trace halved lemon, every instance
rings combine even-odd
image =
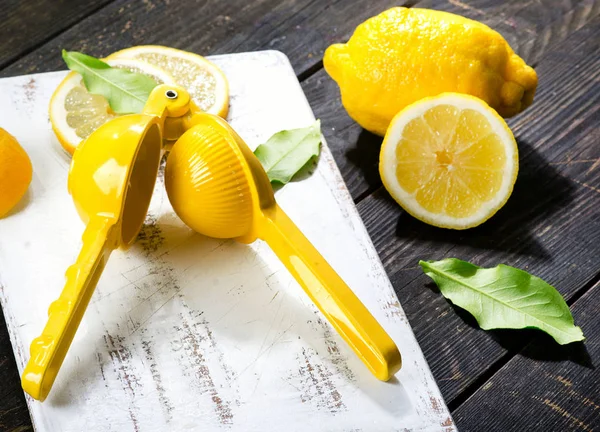
[[[418,219],[434,226],[456,229],[465,229],[480,225],[496,213],[507,201],[512,191],[518,172],[518,150],[514,136],[503,119],[482,100],[468,95],[453,93],[446,93],[433,97],[423,99],[405,108],[394,117],[386,133],[380,156],[380,172],[384,186],[396,201],[409,213]]]
[[[96,129],[109,120],[117,116],[110,108],[108,102],[103,96],[90,94],[84,86],[81,75],[76,72],[70,72],[56,89],[50,101],[49,112],[50,121],[53,129],[60,143],[66,151],[72,154],[80,142],[87,137]],[[124,68],[136,72],[146,74],[159,83],[176,84],[175,80],[170,74],[159,68],[139,60],[113,58],[104,60],[113,67]]]
[[[218,67],[200,55],[172,48],[152,45],[137,46],[118,51],[110,55],[107,59],[132,59],[141,60],[158,67],[171,74],[178,84],[187,89],[192,99],[201,110],[223,117],[227,116],[229,105],[229,92],[227,79]]]

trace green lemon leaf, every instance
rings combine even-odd
[[[320,122],[318,119],[313,125],[305,128],[281,131],[273,135],[266,143],[262,144],[255,150],[255,154],[262,164],[271,182],[278,182],[284,184],[288,183],[298,171],[300,171],[311,159],[319,155],[321,139]]]
[[[122,114],[137,113],[141,112],[151,92],[158,85],[153,79],[145,75],[118,68],[114,68],[102,61],[91,56],[77,52],[69,52],[62,50],[62,56],[69,69],[78,72],[82,76],[85,86],[90,93],[104,96],[115,113]]]
[[[522,270],[501,264],[493,268],[485,269],[455,258],[450,258],[439,261],[420,261],[419,263],[425,273],[434,280],[443,295],[455,304],[471,313],[476,319],[481,328],[486,330],[500,328],[514,329],[527,328],[537,328],[549,334],[561,345],[585,339],[580,328],[575,326],[569,307],[556,289],[541,279]]]

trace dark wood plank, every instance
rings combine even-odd
[[[120,2],[118,8],[112,5],[34,52],[0,74],[7,75],[63,68],[58,52],[60,48],[82,49],[98,56],[132,44],[162,43],[206,54],[262,48],[280,49],[289,54],[298,74],[314,67],[328,43],[346,39],[357,23],[397,2],[374,2],[367,7],[363,2],[338,2],[332,6],[316,1],[286,1],[278,3],[265,0],[239,6],[213,2],[197,5],[180,2],[176,6],[156,2],[134,3]],[[543,165],[547,155],[535,151],[522,162],[522,177],[526,166],[532,167],[526,181],[518,180],[525,186],[550,180],[549,186],[541,185],[519,198],[521,205],[541,195],[549,195],[535,213],[536,217],[522,227],[513,224],[521,223],[526,217],[514,219],[504,216],[510,223],[495,223],[494,229],[474,231],[466,236],[444,233],[410,221],[383,192],[361,205],[362,216],[369,221],[369,228],[397,288],[420,276],[415,270],[416,259],[441,257],[457,243],[484,266],[495,257],[519,258],[523,268],[544,269],[554,256],[561,257],[581,239],[585,251],[597,237],[597,221],[591,225],[589,235],[583,232],[559,248],[550,238],[566,226],[565,236],[572,233],[565,218],[548,228],[539,218],[559,215],[565,205],[576,205],[580,211],[590,200],[579,192],[599,187],[595,176],[581,180],[579,166],[585,164],[580,157],[593,160],[598,156],[588,147],[575,145],[590,128],[589,121],[580,119],[575,108],[582,98],[564,105],[565,110],[576,111],[574,129],[569,130],[567,121],[552,128],[552,121],[544,122],[547,127],[537,128],[537,136],[564,131],[567,144],[561,147],[555,141],[548,145],[555,150],[553,165]],[[440,357],[433,370],[445,394],[456,394],[505,352],[515,351],[529,339],[520,333],[515,343],[515,332],[497,332],[485,333],[470,327],[468,317],[455,314],[441,297],[424,287],[425,280],[421,277],[399,293],[419,338],[431,365]],[[338,101],[338,112],[344,112],[339,105],[339,94],[316,92],[312,108],[323,109],[324,129],[333,128],[348,139],[340,143],[337,159],[349,152],[348,143],[358,142],[344,122],[338,122],[326,105],[331,100]],[[509,248],[510,241],[500,242],[498,248],[507,248],[505,252],[479,253],[479,249],[492,248],[499,235],[494,230],[516,228],[516,233],[510,238],[525,238],[523,248]],[[371,149],[372,136],[364,135],[358,150],[352,156],[360,171],[378,153],[378,141],[375,150]],[[559,180],[569,166],[575,170],[571,178],[586,184],[582,186]],[[578,276],[578,268],[568,266],[568,274],[556,280],[567,280],[570,275]],[[570,68],[579,60],[580,53],[569,56]],[[585,274],[595,263],[589,258],[582,269]],[[568,290],[575,291],[578,283],[575,279]],[[549,230],[538,235],[533,232],[541,228]],[[558,97],[547,104],[545,109],[559,101]],[[318,21],[321,27],[310,27],[312,21]],[[577,81],[570,80],[571,87],[578,87]],[[563,10],[557,17],[569,17]],[[561,90],[563,83],[561,78],[556,90]],[[538,175],[538,164],[545,168]],[[541,111],[536,114],[541,117],[547,113]],[[0,425],[6,419],[0,414]],[[330,81],[321,71],[321,78]],[[18,379],[9,381],[18,386]],[[542,44],[539,52],[548,47]],[[452,355],[444,361],[448,351]],[[343,14],[336,12],[345,7]],[[303,45],[304,37],[310,42]],[[358,128],[355,137],[361,135]]]
[[[284,1],[265,0],[242,3],[209,1],[198,4],[190,2],[116,2],[90,17],[42,47],[0,72],[0,76],[5,76],[64,69],[60,54],[62,48],[81,50],[97,56],[101,56],[128,46],[142,44],[163,44],[205,54],[211,54],[245,51],[255,49],[280,49],[288,54],[297,72],[301,73],[319,63],[325,47],[337,40],[346,38],[357,25],[373,13],[377,13],[393,5],[401,5],[401,1],[375,1],[367,8],[360,2],[337,1],[332,3],[315,0]],[[6,396],[0,396],[0,407],[6,407],[6,411],[0,411],[0,423],[14,427],[30,424],[14,362],[0,366],[0,370],[13,374],[14,378],[5,380]],[[5,347],[0,345],[0,352],[13,356],[8,342]],[[0,334],[6,335],[6,330],[0,329]]]
[[[453,413],[455,421],[460,431],[516,431],[583,431],[590,432],[600,429],[600,321],[598,317],[600,310],[600,284],[597,284],[571,307],[576,323],[581,326],[588,340],[584,342],[560,347],[549,338],[537,338],[490,379],[470,398]]]
[[[82,1],[54,0],[35,0],[31,1],[9,0],[0,3],[0,15],[2,19],[2,26],[0,26],[0,69],[4,67],[25,53],[54,37],[58,34],[113,0],[88,0]]]
[[[61,69],[65,68],[60,56],[60,49],[65,48],[84,51],[97,56],[106,55],[116,50],[133,45],[146,44],[162,44],[205,54],[213,54],[261,49],[278,49],[288,54],[297,72],[302,73],[320,62],[325,47],[338,40],[347,38],[356,26],[368,17],[394,5],[402,5],[402,1],[376,0],[366,8],[361,2],[349,1],[322,2],[317,0],[264,0],[242,3],[207,1],[200,4],[189,2],[135,2],[119,1],[114,3],[70,29],[9,67],[0,72],[0,77]],[[12,408],[5,416],[16,415],[19,423],[10,424],[29,424],[18,378],[5,380],[11,398],[21,395],[21,400],[16,402],[20,411],[12,410],[13,402],[0,396],[0,406]],[[0,424],[8,422],[0,411]],[[16,370],[13,365],[5,366],[16,374]],[[8,345],[2,352],[12,353]]]
[[[584,0],[580,2],[543,0],[519,2],[500,2],[493,0],[475,0],[467,1],[449,0],[444,2],[428,0],[419,2],[415,7],[430,7],[455,13],[481,21],[503,34],[517,53],[530,60],[537,60],[554,44],[565,38],[571,32],[600,13],[600,0]],[[378,157],[382,139],[364,130],[349,117],[341,104],[338,86],[327,74],[324,70],[320,70],[301,84],[317,117],[322,119],[323,132],[353,198],[358,201],[381,186],[378,170]]]
[[[144,44],[157,44],[170,46],[206,55],[265,49],[278,49],[288,55],[297,73],[302,73],[320,62],[325,48],[334,41],[346,39],[356,26],[365,19],[393,5],[401,5],[404,1],[378,0],[370,2],[367,9],[362,2],[338,0],[331,2],[316,0],[261,0],[249,2],[227,2],[211,0],[202,2],[133,2],[119,0],[80,23],[9,67],[0,72],[0,76],[6,76],[65,69],[60,54],[61,49],[79,50],[97,56],[104,56],[125,47]]]
[[[438,292],[417,266],[418,259],[437,259],[453,257],[469,260],[486,267],[504,263],[526,269],[553,284],[568,300],[600,272],[600,264],[597,259],[600,242],[600,149],[597,144],[600,136],[600,59],[596,54],[600,48],[600,16],[570,37],[546,56],[539,65],[540,84],[538,97],[532,108],[512,123],[520,151],[520,173],[512,197],[499,213],[480,227],[465,231],[439,229],[423,224],[402,211],[383,189],[359,202],[358,208],[446,400],[452,405],[455,398],[503,357],[520,349],[531,338],[539,338],[539,331],[480,331],[470,315],[454,309]]]
[[[0,430],[4,432],[20,432],[33,431],[33,428],[26,403],[23,395],[23,391],[20,388],[7,394],[0,399]]]
[[[0,412],[0,431],[18,431],[22,432],[32,430],[29,414],[23,392],[20,386],[20,380],[3,314],[0,307]]]
[[[348,115],[341,103],[339,87],[322,68],[316,73],[301,83],[307,98],[317,118],[321,119],[323,134],[353,199],[357,202],[378,188],[382,185],[378,170],[379,153],[382,142],[382,138],[365,130],[352,119]]]
[[[600,12],[600,0],[526,0],[518,2],[502,2],[494,0],[421,0],[414,7],[437,9],[459,14],[480,21],[493,28],[503,35],[515,51],[529,64],[535,65],[541,58],[550,46],[560,41],[581,27]]]

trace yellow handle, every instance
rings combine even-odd
[[[59,298],[50,305],[48,321],[41,335],[32,341],[30,349],[30,358],[23,372],[22,379],[22,388],[35,399],[44,401],[50,391],[75,334],[108,258],[111,252],[116,246],[116,242],[112,235],[114,226],[114,219],[97,217],[91,219],[86,228],[83,235],[83,246],[75,264],[69,267],[66,273],[66,284]]]
[[[402,361],[398,348],[386,332],[352,291],[283,211],[276,205],[266,215],[259,227],[259,237],[266,241],[290,272],[304,289],[311,299],[338,332],[377,378],[384,381],[389,380],[401,367]]]

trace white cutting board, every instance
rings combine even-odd
[[[286,185],[275,195],[280,204],[366,305],[398,345],[403,357],[403,368],[390,383],[375,379],[328,323],[264,243],[244,244],[207,238],[192,232],[177,218],[168,202],[161,177],[157,183],[151,207],[139,240],[128,252],[115,251],[110,259],[48,399],[43,404],[26,396],[34,425],[37,431],[282,431],[453,431],[452,420],[397,298],[325,142],[316,172],[306,179]],[[83,227],[66,189],[69,160],[54,137],[47,116],[48,99],[66,71],[0,79],[0,125],[17,137],[32,159],[35,174],[27,196],[14,214],[0,221],[0,296],[18,366],[21,372],[29,357],[29,344],[45,326],[48,306],[61,293],[65,271],[78,255]],[[230,81],[231,107],[228,120],[253,149],[279,130],[309,126],[315,119],[286,56],[274,51],[212,57]]]

